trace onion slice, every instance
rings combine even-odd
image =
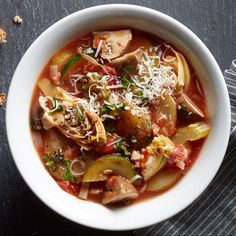
[[[70,167],[70,171],[72,174],[72,175],[76,176],[80,176],[84,174],[85,172],[85,163],[81,160],[75,159],[71,162]]]
[[[81,188],[79,193],[79,197],[82,199],[86,200],[88,197],[89,187],[89,183],[83,182],[82,183]]]
[[[133,176],[130,180],[131,183],[135,185],[139,185],[143,179],[143,177],[142,176],[137,174],[138,175]]]

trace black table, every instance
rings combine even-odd
[[[65,16],[78,10],[95,5],[111,3],[127,3],[140,5],[159,10],[175,18],[183,23],[199,36],[212,52],[219,64],[222,70],[229,66],[232,59],[236,57],[236,0],[230,0],[143,0],[116,1],[96,0],[92,1],[78,0],[62,0],[58,1],[48,0],[0,0],[0,27],[4,28],[8,34],[8,42],[4,45],[0,45],[0,92],[7,92],[14,71],[20,59],[26,50],[34,40],[38,36],[47,28],[55,22]],[[43,204],[31,191],[23,181],[13,161],[7,142],[5,126],[5,107],[0,107],[0,139],[1,139],[0,152],[0,235],[36,235],[45,235],[51,233],[54,235],[70,235],[74,234],[79,235],[110,235],[111,232],[91,229],[83,226],[78,225],[67,220],[55,213]],[[22,25],[14,25],[12,20],[15,15],[20,15],[23,19]],[[121,235],[132,235],[132,231],[125,231]],[[112,232],[113,235],[120,235],[122,232]]]

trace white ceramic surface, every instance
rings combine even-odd
[[[103,5],[82,10],[66,17],[54,24],[36,39],[22,58],[16,70],[9,89],[6,114],[7,135],[14,160],[25,181],[36,195],[46,204],[58,213],[75,222],[92,227],[111,230],[125,230],[143,227],[162,221],[181,211],[191,203],[204,191],[215,175],[222,162],[228,142],[230,127],[230,104],[226,86],[221,72],[215,60],[210,52],[197,36],[186,27],[169,16],[153,10],[137,6],[125,5]],[[210,119],[211,132],[195,164],[185,177],[175,186],[165,193],[152,199],[129,206],[117,209],[110,209],[95,203],[80,200],[63,191],[50,176],[43,166],[33,146],[29,124],[29,110],[32,93],[37,78],[40,72],[53,53],[69,40],[85,32],[107,28],[118,27],[131,27],[153,33],[172,43],[187,56],[199,75],[206,95]]]

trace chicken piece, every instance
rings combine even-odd
[[[107,59],[110,60],[118,57],[123,53],[125,49],[128,45],[132,38],[132,35],[130,30],[122,30],[118,31],[109,31],[97,32],[93,32],[94,39],[93,40],[93,48],[98,48],[99,51],[101,48],[100,54],[103,59]]]
[[[133,185],[128,180],[121,176],[111,176],[107,181],[106,186],[108,190],[108,191],[105,192],[103,197],[102,202],[104,205],[113,203],[118,202],[134,199],[138,197],[139,195],[137,191]]]
[[[113,60],[112,61],[113,64],[124,64],[128,63],[134,65],[136,65],[140,63],[142,55],[143,55],[143,52],[140,48],[130,53],[124,55],[120,57]]]

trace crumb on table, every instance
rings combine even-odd
[[[7,42],[6,37],[7,37],[7,33],[2,29],[0,27],[0,44],[5,43]]]
[[[6,94],[4,93],[0,93],[0,106],[3,106],[5,104],[6,100]]]
[[[20,16],[16,15],[13,19],[13,22],[16,24],[20,24],[24,21],[23,20]]]

